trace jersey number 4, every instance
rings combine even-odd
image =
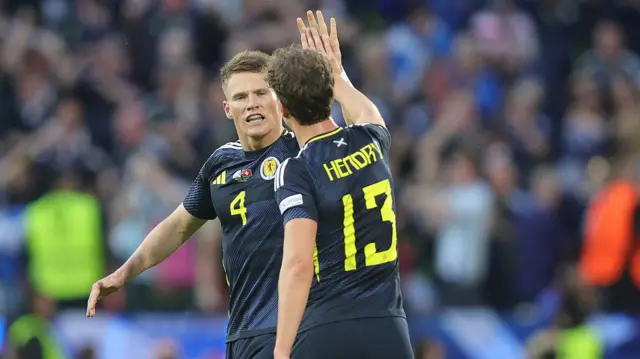
[[[369,243],[364,247],[365,261],[365,266],[373,266],[391,262],[397,259],[397,246],[396,217],[393,208],[393,201],[390,181],[387,179],[365,187],[363,189],[366,208],[370,210],[377,208],[376,198],[381,195],[386,195],[385,200],[380,209],[381,216],[383,222],[390,222],[392,227],[392,235],[390,248],[379,252],[376,243]],[[345,271],[352,271],[357,269],[356,255],[357,251],[355,229],[353,201],[352,195],[348,194],[342,197],[342,201],[344,206],[344,229]]]
[[[230,215],[237,215],[241,216],[242,225],[246,225],[247,221],[247,210],[245,206],[246,191],[242,191],[230,202]]]

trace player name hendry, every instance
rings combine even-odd
[[[334,181],[336,179],[340,179],[348,176],[359,170],[372,164],[383,158],[379,143],[373,142],[367,145],[366,145],[359,150],[345,157],[333,160],[323,164],[325,170],[330,181]]]

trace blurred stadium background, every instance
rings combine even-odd
[[[27,353],[35,334],[50,359],[223,358],[227,292],[221,272],[218,229],[213,222],[166,262],[136,280],[106,302],[97,319],[84,319],[84,307],[91,283],[122,264],[148,232],[181,201],[191,180],[214,148],[237,137],[232,123],[224,118],[218,68],[229,56],[244,49],[270,50],[299,41],[294,18],[315,7],[338,19],[345,66],[353,82],[377,102],[394,135],[393,164],[397,186],[401,267],[407,309],[419,359],[499,359],[538,358],[591,358],[640,359],[640,283],[638,177],[640,162],[640,1],[634,0],[269,0],[1,0],[0,31],[0,335],[4,355],[11,359],[14,346]]]

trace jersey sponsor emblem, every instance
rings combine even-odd
[[[273,157],[267,157],[262,163],[260,170],[261,177],[265,180],[270,180],[274,178],[278,168],[280,165],[280,163],[277,158]]]
[[[293,195],[286,198],[280,202],[279,207],[281,214],[284,214],[286,210],[303,204],[303,198],[301,194],[295,194],[297,195]]]
[[[239,170],[234,173],[232,177],[235,180],[239,182],[246,182],[252,175],[252,170],[250,169],[242,169],[244,170]]]

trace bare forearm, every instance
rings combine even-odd
[[[345,120],[346,125],[353,125],[354,123],[353,119],[350,116],[345,110],[344,106],[341,103],[341,110],[343,118],[344,122]],[[344,81],[346,81],[349,85],[353,86],[352,84],[348,78],[344,69],[341,76]]]
[[[349,124],[373,123],[383,125],[385,124],[376,105],[361,92],[351,85],[349,81],[341,77],[335,77],[334,94],[335,98],[341,105],[345,121]]]
[[[122,275],[128,280],[153,267],[161,262],[173,253],[197,231],[205,222],[190,216],[181,205],[178,209],[154,228],[147,236],[136,250],[120,269],[116,271],[115,275]]]
[[[277,329],[276,351],[288,354],[293,346],[306,306],[309,294],[313,273],[313,267],[308,265],[295,265],[284,263],[280,273],[279,286],[279,309]]]
[[[341,106],[341,110],[343,118],[344,121],[347,126],[355,124],[354,123],[354,122],[352,118],[351,119],[350,114],[347,113],[342,105]]]

